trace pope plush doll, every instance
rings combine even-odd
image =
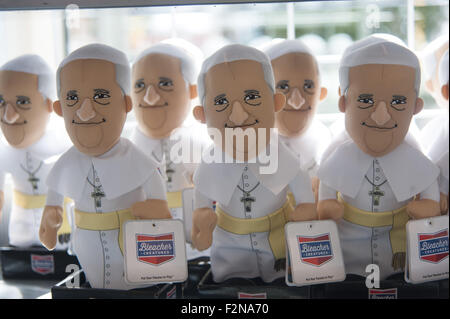
[[[12,60],[0,67],[0,126],[8,145],[0,146],[0,213],[4,202],[4,194],[3,190],[5,173],[11,174],[14,184],[13,198],[9,226],[9,243],[14,246],[22,247],[41,246],[39,239],[39,227],[46,198],[47,190],[45,180],[54,163],[53,157],[57,156],[67,150],[69,143],[47,127],[52,109],[52,102],[54,95],[54,73],[45,61],[37,55],[23,55]],[[57,248],[67,248],[66,243],[70,235],[70,228],[65,217],[63,226],[59,232]]]
[[[439,215],[439,196],[437,178],[439,171],[435,165],[416,148],[404,141],[413,115],[417,114],[423,107],[423,101],[418,96],[420,81],[420,66],[417,56],[404,46],[388,40],[375,37],[369,37],[355,43],[347,49],[341,61],[339,71],[341,96],[339,100],[339,110],[345,113],[345,126],[350,139],[342,142],[322,163],[317,174],[320,180],[318,209],[319,219],[333,219],[337,221],[347,274],[366,276],[365,269],[370,264],[377,264],[380,269],[380,279],[384,279],[391,275],[402,271],[405,263],[406,241],[406,232],[405,225],[410,218],[416,219],[430,217]]]
[[[190,128],[182,126],[191,111],[191,100],[197,97],[197,88],[196,83],[201,54],[200,50],[193,45],[180,39],[170,39],[154,45],[139,54],[132,67],[132,90],[131,95],[138,124],[131,139],[140,149],[157,162],[166,182],[168,203],[173,217],[189,219],[188,226],[192,216],[183,216],[183,206],[182,191],[188,188],[192,188],[192,177],[196,166],[193,162],[193,152],[197,150],[201,154],[202,145],[192,136]],[[188,260],[204,254],[194,250],[187,244],[187,250]],[[186,229],[186,239],[190,242],[190,229]]]
[[[128,113],[132,108],[130,93],[130,68],[126,55],[113,48],[99,44],[91,44],[74,51],[60,63],[57,73],[57,86],[59,99],[53,105],[55,112],[64,118],[66,129],[74,145],[57,162],[48,176],[47,183],[49,190],[46,206],[43,214],[40,231],[40,239],[49,250],[55,246],[56,233],[61,221],[61,208],[63,196],[68,196],[74,200],[75,208],[75,227],[73,243],[74,250],[92,288],[127,289],[136,287],[125,283],[124,276],[123,241],[122,227],[125,221],[132,219],[147,219],[170,218],[164,183],[155,163],[126,139],[120,137]]]
[[[194,176],[195,194],[195,210],[193,214],[192,242],[200,251],[211,246],[211,267],[214,281],[222,282],[230,278],[254,278],[259,277],[266,282],[270,282],[285,275],[282,270],[285,254],[284,225],[289,221],[299,221],[316,219],[314,199],[308,174],[301,170],[299,160],[271,131],[275,123],[275,113],[281,110],[285,103],[284,95],[276,92],[272,68],[268,57],[259,50],[241,45],[230,45],[222,48],[204,61],[198,80],[200,102],[203,104],[194,108],[194,117],[207,125],[214,144],[206,153]],[[298,205],[294,208],[287,198],[288,187],[292,191]],[[238,142],[239,132],[245,134],[242,144]],[[210,208],[216,200],[216,213]],[[215,154],[211,161],[207,154]],[[264,160],[264,156],[269,156],[269,161]]]

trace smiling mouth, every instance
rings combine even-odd
[[[308,108],[302,109],[283,109],[283,111],[290,112],[306,112],[311,110],[312,109],[311,106],[306,107]]]
[[[257,121],[256,119],[255,122],[250,124],[246,124],[234,126],[229,126],[226,122],[225,124],[225,128],[238,128],[249,127],[259,123],[258,119]]]
[[[27,124],[27,122],[25,119],[23,122],[19,123],[8,123],[3,120],[3,117],[1,120],[1,123],[5,123],[3,124],[13,126],[23,125]]]
[[[397,128],[398,125],[396,124],[392,127],[381,127],[377,126],[369,125],[365,122],[362,122],[361,125],[363,126],[367,126],[365,127],[371,128],[383,130],[390,130],[396,128]]]
[[[72,120],[72,124],[83,125],[94,125],[101,124],[107,121],[103,117],[102,121],[98,122],[77,122],[74,120]]]
[[[160,108],[168,106],[168,105],[167,101],[166,103],[159,105],[145,105],[139,104],[139,107],[144,108]]]

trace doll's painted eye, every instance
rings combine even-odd
[[[278,83],[276,88],[278,89],[285,90],[285,91],[290,89],[288,81],[284,80]]]
[[[305,89],[314,89],[315,86],[313,81],[311,80],[305,80],[303,87]]]
[[[230,104],[229,103],[229,101],[225,98],[218,98],[220,99],[216,99],[214,103],[214,105],[218,106],[222,106]]]
[[[165,78],[161,78],[158,84],[159,88],[160,88],[164,90],[170,90],[172,89],[174,85],[172,80]]]
[[[361,94],[358,98],[357,102],[360,103],[364,104],[364,106],[357,106],[361,109],[367,109],[373,106],[374,104],[374,102],[373,95],[369,94]]]
[[[224,94],[217,96],[214,100],[214,104],[217,108],[216,109],[217,112],[221,112],[225,110],[229,106],[229,102],[225,95],[226,94]]]
[[[261,104],[260,100],[261,98],[261,96],[259,92],[255,90],[256,91],[250,90],[252,91],[247,91],[245,96],[244,97],[244,101],[248,104],[256,106]]]
[[[407,103],[406,101],[406,97],[402,96],[394,96],[393,100],[391,102],[391,106],[395,109],[399,111],[402,111],[406,109],[406,107],[402,107],[401,105],[405,105]]]
[[[66,103],[69,107],[73,106],[77,103],[79,99],[78,100],[78,95],[76,91],[72,90],[67,93],[66,99],[67,103]]]
[[[102,105],[106,105],[110,104],[109,100],[107,99],[111,98],[110,93],[108,90],[102,89],[95,89],[93,98],[95,102]]]
[[[143,80],[138,80],[135,84],[134,88],[139,92],[140,91],[145,88],[145,84]]]
[[[31,104],[31,101],[28,97],[24,96],[18,96],[16,101],[16,105],[21,108],[24,109],[29,109],[29,107],[27,105]]]

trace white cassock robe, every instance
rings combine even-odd
[[[74,200],[76,210],[88,213],[107,213],[131,208],[134,203],[151,199],[166,200],[166,193],[164,183],[156,165],[129,140],[121,138],[115,146],[104,154],[98,157],[93,157],[83,154],[73,147],[61,156],[48,176],[47,183],[49,189],[47,205],[61,207],[63,196],[68,196]],[[142,287],[127,284],[124,279],[124,260],[118,241],[119,229],[104,231],[97,231],[82,229],[76,227],[73,236],[74,250],[92,288],[127,289]],[[92,195],[97,191],[103,193],[103,197],[97,199]]]
[[[181,136],[182,140],[173,135],[164,139],[153,139],[147,136],[137,127],[135,127],[131,140],[137,147],[156,162],[166,184],[167,192],[181,192],[185,189],[193,187],[191,179],[199,163],[194,163],[193,152],[202,152],[203,143],[200,143],[191,136],[188,129],[184,128],[180,128],[176,135]],[[186,249],[188,261],[189,260],[204,256],[209,256],[209,249],[201,252],[193,248],[189,242],[191,241],[190,234],[192,230],[186,229]],[[184,154],[170,154],[173,152],[181,152],[180,143],[189,148],[188,161],[181,161],[173,157],[180,156]],[[172,217],[176,219],[192,218],[192,216],[183,216],[183,207],[170,207]]]
[[[298,156],[300,161],[302,170],[307,171],[310,177],[316,177],[322,154],[328,146],[331,139],[331,135],[327,127],[319,121],[315,119],[307,130],[300,136],[291,138],[280,135],[279,137],[282,142],[286,144],[286,146]]]
[[[223,163],[210,163],[202,162],[194,175],[195,193],[195,209],[207,207],[211,207],[213,200],[224,212],[233,217],[243,219],[253,219],[266,216],[280,209],[286,203],[288,188],[292,191],[297,203],[315,203],[308,174],[300,169],[299,159],[282,143],[278,142],[278,168],[274,174],[262,174],[260,168],[267,165],[259,163],[230,163],[234,160],[212,146],[209,152],[214,148],[214,152],[218,152],[223,160]],[[222,282],[230,278],[253,278],[260,277],[266,282],[270,282],[285,275],[285,271],[278,271],[274,269],[275,258],[271,249],[268,238],[269,232],[261,232],[242,235],[231,233],[217,226],[213,233],[213,241],[211,249],[211,267],[214,281]],[[243,200],[244,192],[249,192],[253,200],[250,211],[246,210]]]
[[[361,151],[352,140],[348,139],[340,142],[328,156],[323,160],[318,172],[318,176],[321,182],[319,189],[319,200],[336,199],[338,191],[346,203],[358,209],[372,213],[391,211],[404,207],[416,195],[420,194],[422,199],[439,200],[437,177],[440,171],[430,162],[426,156],[408,143],[404,142],[387,155],[375,158]],[[364,270],[368,264],[379,264],[381,280],[401,270],[392,268],[392,259],[393,255],[390,234],[392,226],[376,227],[368,227],[352,223],[343,219],[338,222],[338,227],[346,270],[347,274],[367,275]],[[382,196],[374,196],[376,190],[381,191]]]
[[[68,149],[70,145],[66,139],[51,131],[47,131],[39,140],[29,147],[20,149],[12,147],[8,145],[0,145],[0,190],[3,190],[4,184],[4,178],[7,173],[11,174],[14,185],[14,190],[27,195],[38,196],[47,194],[47,188],[45,181],[58,156]],[[21,247],[42,246],[39,237],[39,231],[43,208],[26,209],[17,205],[13,198],[9,224],[9,241],[10,245]],[[67,244],[58,243],[56,249],[67,249]]]

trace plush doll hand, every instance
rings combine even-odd
[[[440,205],[438,202],[428,199],[421,199],[417,200],[410,201],[407,205],[406,209],[409,216],[414,219],[419,219],[433,217],[440,216]]]
[[[172,217],[169,210],[167,200],[151,199],[147,199],[149,200],[134,203],[131,208],[133,216],[140,219],[171,219]]]
[[[330,199],[328,200],[323,200],[318,202],[317,210],[319,219],[322,220],[330,219],[335,220],[335,221],[340,219],[343,218],[344,212],[344,206],[336,200],[334,199]]]
[[[448,206],[448,199],[449,201],[448,195],[443,194],[445,193],[440,193],[440,211],[442,215],[445,215],[448,211],[449,207]],[[0,211],[1,209],[1,204],[0,206]],[[1,198],[0,200],[1,202]]]
[[[297,205],[297,206],[294,211],[290,214],[289,219],[290,221],[295,222],[317,220],[317,215],[316,204],[312,203],[304,203]]]
[[[52,250],[55,248],[57,241],[57,233],[62,224],[63,220],[62,216],[63,212],[62,207],[58,206],[45,206],[42,216],[40,228],[39,233],[39,238],[41,242],[48,250]]]
[[[197,209],[193,212],[192,235],[192,243],[195,248],[200,251],[206,250],[211,246],[212,242],[212,235],[215,227],[217,223],[217,216],[214,211],[210,208],[201,208]]]

